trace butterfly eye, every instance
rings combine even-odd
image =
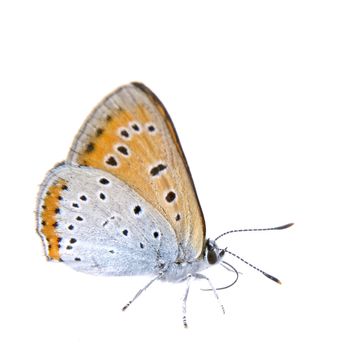
[[[215,251],[214,250],[208,251],[207,259],[209,264],[211,265],[216,263],[217,261],[217,256]]]

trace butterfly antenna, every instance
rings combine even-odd
[[[242,229],[232,230],[224,233],[218,236],[214,241],[216,241],[226,235],[232,233],[238,232],[257,231],[264,231],[277,230],[281,230],[286,229],[294,225],[294,223],[290,223],[288,224],[276,227],[266,228],[262,228],[246,229]]]
[[[245,260],[236,254],[231,252],[226,249],[225,252],[229,253],[230,254],[236,258],[240,260],[249,266],[261,273],[266,277],[279,284],[282,284],[280,280],[273,276],[269,274],[255,266]]]

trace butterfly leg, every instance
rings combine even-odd
[[[187,309],[187,299],[189,291],[191,281],[192,277],[192,275],[188,275],[186,278],[187,284],[185,292],[183,299],[182,312],[183,310],[183,324],[186,329],[188,327],[186,315]]]
[[[219,305],[223,312],[223,314],[225,314],[225,310],[222,304],[221,303],[218,295],[216,289],[209,278],[203,274],[197,273],[193,276],[197,279],[203,279],[207,280],[217,300]]]
[[[159,274],[154,278],[144,287],[137,292],[133,299],[126,304],[122,309],[122,311],[124,311],[139,297],[142,293],[143,292],[155,281],[161,278],[162,274]]]

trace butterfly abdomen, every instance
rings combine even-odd
[[[181,282],[185,280],[183,279],[186,279],[188,275],[193,275],[199,271],[206,269],[209,265],[202,259],[197,259],[197,260],[189,262],[175,263],[170,264],[168,268],[165,272],[163,278],[164,281],[171,282]]]

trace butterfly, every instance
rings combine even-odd
[[[187,328],[186,303],[190,282],[194,279],[206,280],[223,310],[216,290],[209,278],[200,272],[211,266],[221,264],[227,269],[237,273],[233,266],[222,259],[227,253],[244,260],[226,249],[219,248],[216,241],[225,234],[244,230],[229,231],[212,240],[206,238],[205,222],[192,177],[176,131],[167,111],[155,94],[143,84],[134,82],[119,88],[106,97],[89,115],[76,136],[65,162],[60,163],[50,170],[40,187],[37,203],[37,230],[43,241],[46,256],[49,260],[60,261],[79,271],[91,274],[119,276],[150,275],[151,279],[122,310],[124,310],[145,290],[156,280],[172,282],[187,282],[183,303],[183,324]],[[276,278],[249,264],[270,279],[279,282]],[[269,229],[281,229],[291,226],[289,224]]]

